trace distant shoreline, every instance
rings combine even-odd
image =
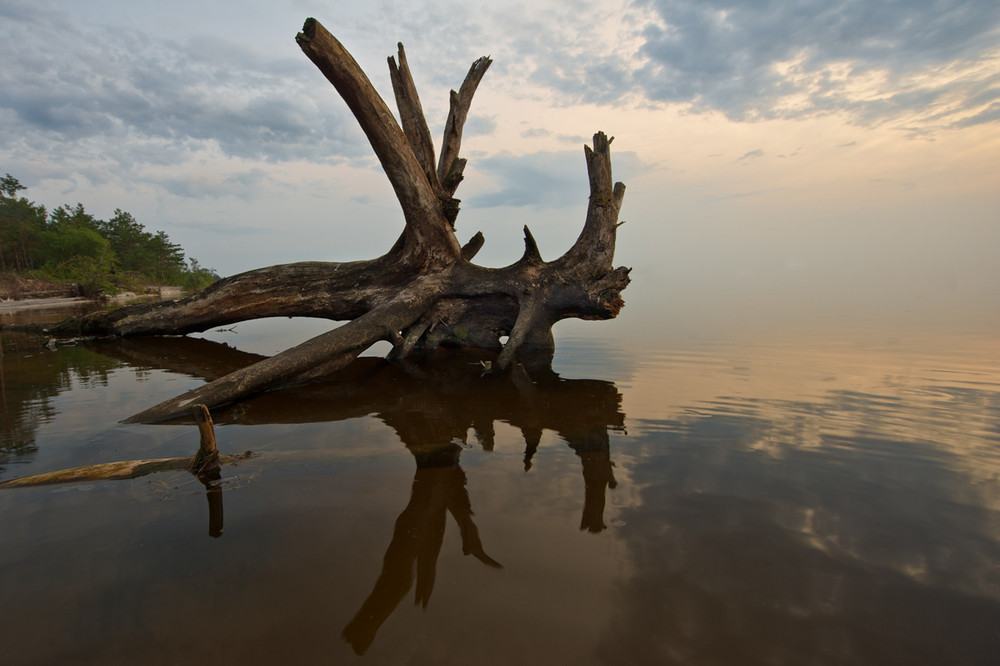
[[[0,312],[12,312],[20,310],[25,310],[56,307],[66,307],[94,302],[99,303],[120,305],[131,301],[158,297],[165,300],[176,298],[181,296],[183,292],[180,286],[159,286],[145,293],[125,292],[112,296],[108,296],[98,299],[79,296],[74,297],[60,296],[30,298],[21,300],[10,300],[0,301]]]
[[[43,298],[35,298],[20,300],[0,301],[0,312],[8,312],[20,310],[68,306],[92,302],[92,299],[84,297],[45,297]]]

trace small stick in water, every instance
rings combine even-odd
[[[219,467],[218,459],[219,455],[211,416],[206,404],[196,404],[191,407],[199,429],[200,437],[200,446],[197,454],[192,462],[191,469],[200,474]]]

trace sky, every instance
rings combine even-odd
[[[461,152],[469,159],[457,229],[462,242],[481,229],[488,241],[476,261],[504,266],[521,256],[523,224],[531,228],[546,260],[568,249],[583,225],[588,191],[582,147],[598,129],[612,135],[614,176],[627,184],[616,262],[634,269],[622,317],[639,329],[660,330],[668,313],[674,326],[723,326],[737,320],[840,317],[845,312],[947,319],[960,313],[1000,314],[1000,4],[993,0],[601,0],[470,3],[465,1],[267,2],[258,0],[143,3],[121,0],[0,0],[0,171],[19,178],[29,198],[48,207],[79,202],[100,218],[126,209],[149,229],[163,230],[192,257],[226,275],[281,262],[366,259],[385,252],[401,230],[403,216],[366,140],[337,94],[293,41],[306,17],[315,17],[346,46],[393,108],[386,58],[403,41],[432,134],[439,143],[447,112],[448,90],[459,86],[473,59],[488,54],[494,60],[473,101]]]

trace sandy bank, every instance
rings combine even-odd
[[[91,300],[83,297],[53,297],[51,298],[40,298],[20,300],[4,301],[0,301],[0,311],[7,312],[21,310],[58,307],[82,304]]]
[[[0,300],[0,312],[12,312],[22,310],[63,307],[84,304],[93,301],[85,297],[41,297],[18,300]],[[169,286],[163,286],[144,293],[126,292],[105,298],[103,302],[115,305],[121,305],[138,300],[160,298],[165,300],[181,297],[183,293],[181,287]]]

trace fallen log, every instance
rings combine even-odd
[[[68,483],[133,479],[159,472],[174,471],[191,471],[192,456],[112,462],[54,471],[31,476],[12,479],[0,483],[0,489],[8,489]],[[248,459],[244,453],[239,455],[218,455],[218,462],[223,465],[240,462]]]
[[[0,489],[7,489],[89,481],[124,480],[137,478],[155,473],[169,471],[190,471],[208,486],[210,480],[217,476],[220,466],[244,461],[253,455],[249,452],[238,455],[222,455],[218,451],[212,420],[206,405],[196,404],[191,409],[198,427],[200,439],[198,452],[193,456],[113,462],[54,471],[0,482]]]
[[[499,352],[495,366],[500,370],[512,368],[520,354],[553,349],[551,327],[563,318],[611,319],[624,307],[620,292],[628,285],[630,268],[613,268],[617,221],[626,186],[612,180],[609,137],[599,131],[584,150],[590,185],[589,207],[581,234],[565,255],[545,262],[528,228],[524,228],[525,251],[520,260],[504,268],[487,268],[471,263],[484,241],[478,232],[462,247],[454,230],[460,202],[453,196],[464,175],[465,160],[459,157],[463,127],[476,88],[491,63],[489,58],[476,59],[458,92],[453,91],[439,160],[435,163],[433,146],[402,44],[398,44],[398,60],[388,57],[401,126],[349,52],[320,23],[310,17],[296,38],[298,45],[341,95],[364,131],[396,194],[406,222],[401,236],[386,254],[376,259],[343,263],[304,262],[259,269],[221,280],[205,290],[176,301],[134,305],[38,327],[51,336],[140,336],[189,333],[249,319],[277,316],[319,317],[349,322],[279,354],[233,372],[130,417],[128,422],[156,422],[181,416],[196,402],[215,407],[239,401],[251,395],[329,375],[378,341],[391,341],[393,360],[442,346],[471,347]]]

